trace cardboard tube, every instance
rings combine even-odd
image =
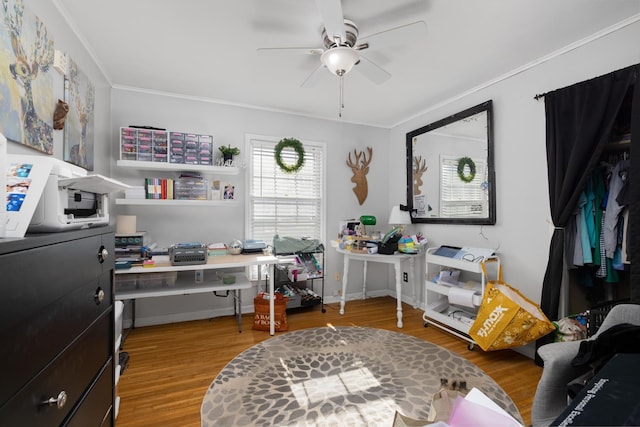
[[[463,306],[468,307],[474,307],[474,299],[475,291],[473,290],[466,289],[454,287],[451,287],[448,294],[449,303]]]
[[[136,234],[136,215],[118,215],[117,218],[116,230],[116,234]]]

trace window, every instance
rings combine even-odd
[[[472,216],[484,217],[488,217],[488,207],[485,194],[487,183],[487,169],[485,160],[476,158],[472,159],[476,166],[476,173],[474,179],[468,183],[460,179],[457,172],[459,157],[441,156],[440,191],[441,197],[440,216],[448,218],[463,217],[474,217]]]
[[[263,240],[269,244],[273,241],[274,235],[287,236],[299,238],[308,237],[323,240],[325,233],[325,144],[303,141],[305,153],[304,165],[297,173],[287,174],[275,164],[274,149],[279,140],[272,138],[247,135],[249,151],[249,174],[247,179],[248,185],[247,234],[250,238]],[[293,164],[297,162],[297,154],[292,150],[286,149],[281,152],[284,164]]]

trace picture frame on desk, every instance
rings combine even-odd
[[[231,183],[226,183],[224,188],[223,199],[228,200],[233,200],[235,196],[235,188],[233,184]]]

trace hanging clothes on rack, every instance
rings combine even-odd
[[[614,258],[614,254],[616,250],[618,239],[618,228],[619,216],[624,207],[618,201],[620,193],[623,192],[627,182],[629,164],[629,160],[624,159],[617,162],[612,170],[605,213],[605,220],[603,232],[604,233],[605,251],[607,258]]]
[[[607,283],[616,283],[620,281],[617,271],[624,270],[625,262],[628,258],[623,250],[627,239],[626,234],[628,215],[627,184],[630,164],[627,152],[609,154],[607,161],[603,161],[600,168],[596,168],[578,200],[573,218],[569,219],[565,240],[565,251],[569,268],[591,267],[593,276],[602,279]],[[586,274],[581,280],[583,285],[591,286],[592,282]]]

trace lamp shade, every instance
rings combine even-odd
[[[366,226],[367,225],[376,225],[376,223],[377,221],[375,216],[371,215],[363,215],[359,217],[361,223]]]
[[[360,60],[359,53],[351,47],[341,46],[332,48],[324,52],[321,57],[323,64],[334,74],[341,76],[348,73],[359,60]]]
[[[411,224],[411,217],[409,211],[405,211],[401,210],[399,206],[397,205],[392,207],[388,222],[391,225],[406,225]]]

